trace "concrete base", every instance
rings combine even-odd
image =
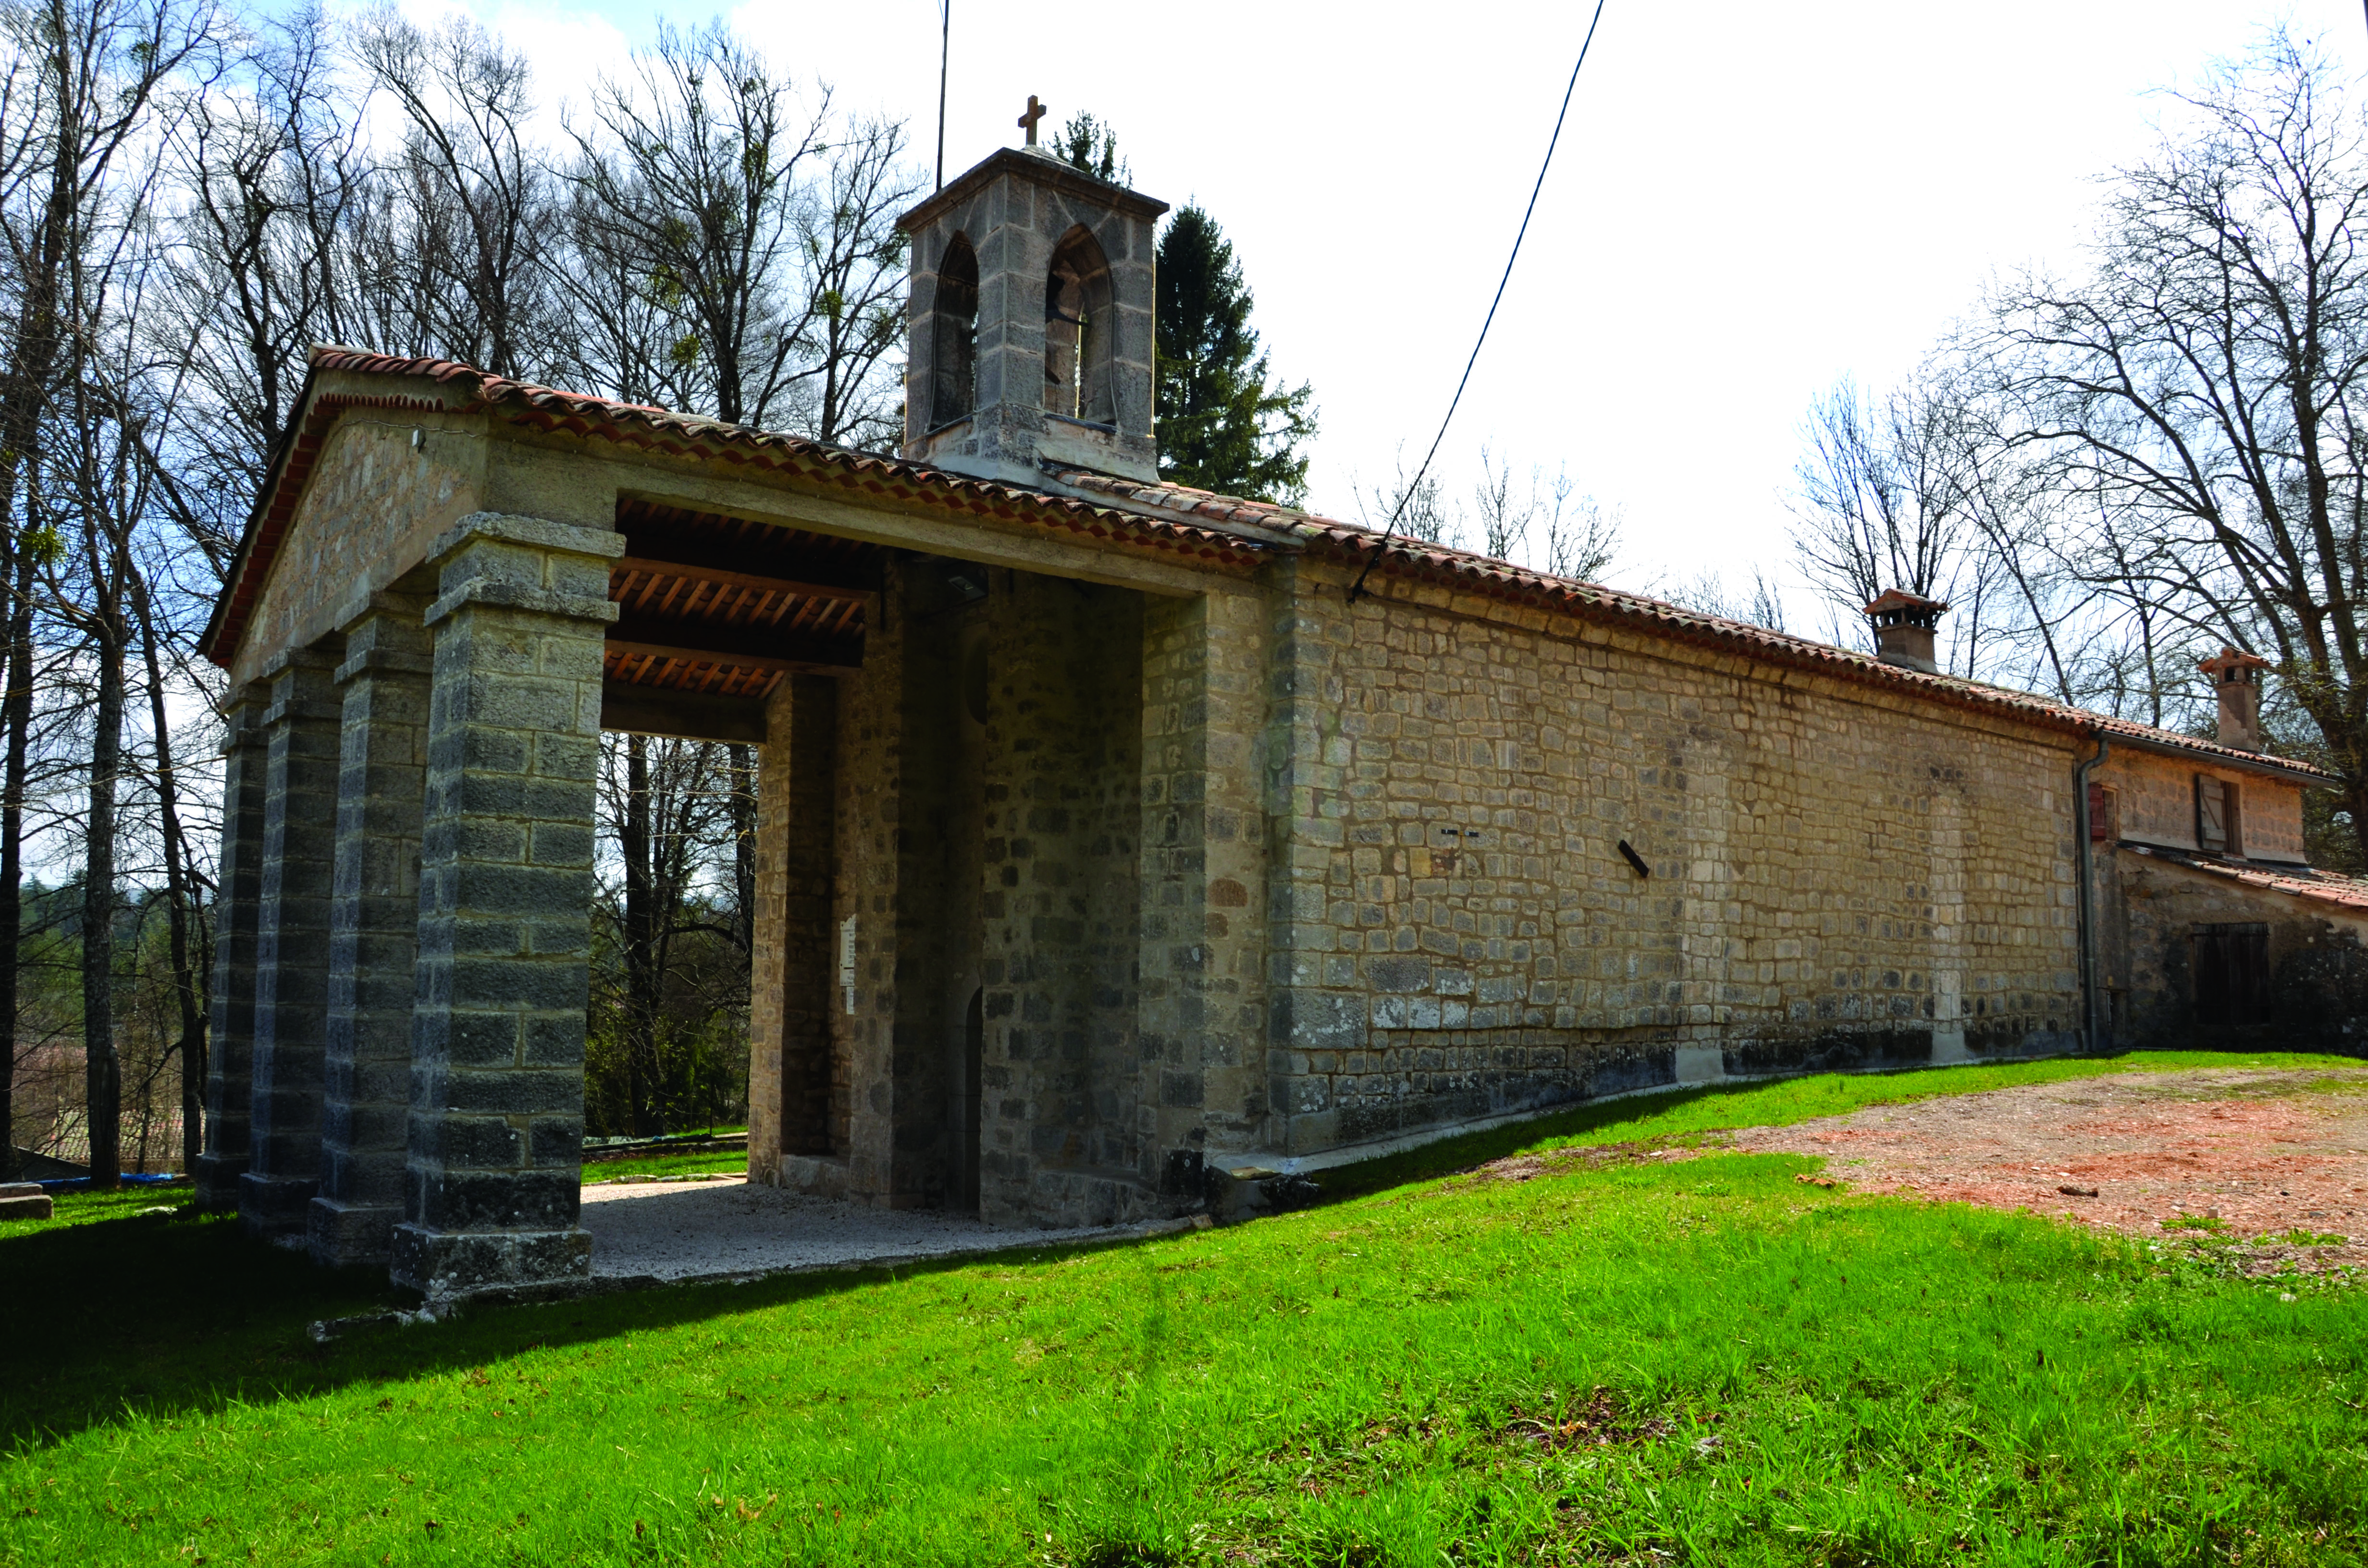
[[[1674,1067],[1677,1084],[1690,1085],[1720,1082],[1726,1077],[1723,1048],[1716,1046],[1680,1046],[1674,1048]]]
[[[439,1233],[406,1222],[393,1230],[390,1278],[396,1285],[416,1290],[431,1299],[447,1299],[474,1292],[591,1277],[592,1237],[582,1228],[537,1232]]]
[[[36,1184],[0,1184],[0,1221],[16,1220],[46,1220],[53,1217],[52,1199]]]
[[[1960,1023],[1936,1025],[1933,1029],[1931,1042],[1931,1062],[1935,1065],[1961,1064],[1976,1060],[1968,1048],[1964,1025]]]
[[[780,1171],[773,1185],[782,1190],[821,1198],[844,1199],[848,1195],[849,1170],[846,1160],[829,1157],[784,1153],[780,1156]]]
[[[393,1230],[403,1218],[400,1206],[351,1204],[318,1195],[310,1201],[307,1213],[308,1249],[315,1262],[330,1267],[386,1264],[392,1254]]]
[[[302,1235],[307,1229],[309,1207],[318,1189],[317,1177],[274,1177],[249,1171],[240,1176],[236,1206],[247,1233],[267,1239]]]
[[[229,1212],[239,1209],[242,1179],[249,1163],[245,1155],[233,1157],[206,1153],[199,1156],[192,1172],[195,1190],[194,1204],[202,1212]]]

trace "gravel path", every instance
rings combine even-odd
[[[581,1223],[593,1238],[594,1278],[651,1277],[676,1279],[996,1251],[1133,1233],[1093,1229],[1014,1231],[938,1211],[885,1210],[798,1195],[730,1176],[700,1181],[604,1184],[584,1189]]]
[[[1884,1107],[1789,1127],[1750,1129],[1734,1134],[1728,1148],[1826,1156],[1827,1175],[1861,1190],[2028,1210],[2156,1241],[2173,1235],[2228,1237],[2248,1272],[2368,1267],[2368,1070],[2214,1070],[2170,1074],[2130,1074]],[[2282,1240],[2291,1234],[2335,1238],[2324,1245]]]

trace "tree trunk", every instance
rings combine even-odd
[[[209,1064],[205,999],[190,951],[191,880],[187,874],[185,838],[179,817],[172,748],[156,635],[144,583],[134,567],[127,585],[140,622],[156,762],[156,783],[167,881],[169,954],[179,1012],[179,1034],[174,1050],[179,1054],[183,1171],[193,1172],[202,1147],[202,1120],[205,1083]]]
[[[0,1179],[15,1175],[12,1085],[17,1016],[18,960],[21,937],[22,825],[32,702],[31,593],[35,565],[29,551],[11,550],[15,558],[8,585],[10,594],[5,623],[6,645],[0,669],[5,671],[5,687],[0,687],[0,731],[5,733],[5,764],[0,764]]]
[[[120,1068],[113,1033],[115,870],[114,844],[123,698],[122,634],[103,592],[96,642],[98,674],[85,835],[82,938],[83,1017],[86,1074],[86,1107],[92,1189],[109,1190],[120,1185]]]
[[[734,845],[735,932],[745,954],[753,954],[753,928],[756,896],[756,826],[757,804],[752,746],[734,744],[728,747],[730,819]]]
[[[20,282],[20,304],[0,395],[0,533],[12,595],[7,609],[6,690],[0,700],[7,723],[7,760],[0,803],[0,1083],[13,1084],[21,917],[21,833],[30,690],[31,588],[38,562],[24,539],[18,501],[36,449],[62,338],[57,305],[82,157],[77,124],[62,114],[56,145],[51,149],[49,194]],[[52,11],[51,54],[43,65],[62,106],[71,71],[63,17]],[[13,1103],[11,1096],[0,1101],[11,1118],[0,1131],[0,1176],[14,1174]]]
[[[626,998],[623,1021],[628,1073],[629,1109],[634,1134],[647,1136],[661,1131],[656,1030],[658,1009],[657,899],[654,874],[650,784],[645,738],[634,734],[627,739],[628,785],[625,814],[620,835],[625,871],[624,951]]]

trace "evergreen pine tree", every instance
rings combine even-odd
[[[1269,381],[1269,360],[1249,319],[1254,300],[1221,228],[1198,204],[1188,203],[1170,220],[1157,247],[1156,419],[1161,475],[1180,483],[1245,497],[1296,506],[1304,497],[1309,460],[1304,448],[1317,431],[1310,385],[1289,390]]]
[[[1105,182],[1126,185],[1131,182],[1131,169],[1118,155],[1113,130],[1086,112],[1070,117],[1053,145],[1055,153],[1073,166]]]
[[[1269,359],[1248,320],[1254,301],[1222,229],[1198,204],[1189,203],[1170,219],[1157,246],[1156,415],[1162,476],[1176,483],[1236,496],[1297,506],[1304,498],[1309,460],[1304,449],[1317,431],[1310,385],[1290,390],[1269,383]],[[1070,118],[1053,147],[1064,161],[1096,178],[1124,184],[1132,179],[1110,126],[1082,113]]]

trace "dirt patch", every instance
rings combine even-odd
[[[1726,1145],[1737,1151],[1824,1155],[1827,1174],[1860,1190],[2043,1212],[2127,1235],[2224,1249],[2248,1274],[2368,1267],[2368,1070],[2311,1071],[2208,1070],[2168,1074],[2131,1074],[1883,1107],[1789,1127],[1743,1130]]]

